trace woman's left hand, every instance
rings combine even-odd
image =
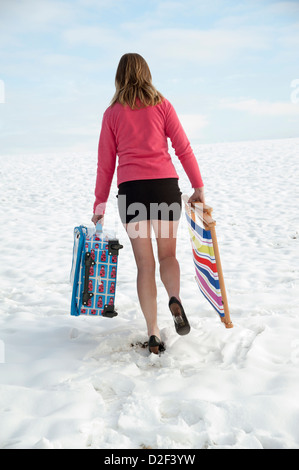
[[[200,202],[204,204],[205,202],[204,187],[200,187],[202,188],[196,188],[195,187],[194,192],[190,198],[189,197],[188,203],[195,202]]]

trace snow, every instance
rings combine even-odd
[[[124,247],[120,252],[116,304],[119,315],[113,319],[70,316],[71,287],[69,283],[73,243],[73,228],[81,223],[90,227],[97,156],[90,153],[63,152],[23,155],[2,155],[1,160],[1,232],[0,401],[1,412],[0,447],[10,449],[100,448],[105,449],[282,449],[299,448],[299,338],[299,288],[298,154],[299,139],[194,145],[205,183],[207,203],[213,207],[233,329],[225,329],[217,315],[200,293],[195,281],[187,226],[182,216],[178,239],[178,257],[181,267],[181,296],[192,328],[189,335],[180,338],[175,332],[167,304],[169,300],[157,274],[159,325],[168,350],[160,356],[152,355],[136,344],[147,340],[145,324],[138,302],[135,284],[136,271],[129,242],[116,212],[116,185],[114,180],[105,219],[105,229],[116,233]],[[188,181],[175,157],[182,192],[192,194]]]

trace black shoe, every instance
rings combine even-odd
[[[180,335],[185,335],[189,333],[190,331],[190,326],[187,318],[183,308],[179,300],[174,297],[171,297],[169,303],[169,307],[172,314],[175,326],[176,332]]]
[[[165,346],[164,344],[157,336],[153,335],[151,336],[150,336],[148,344],[149,350],[151,353],[158,354],[165,351]]]

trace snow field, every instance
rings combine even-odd
[[[97,156],[60,152],[56,154],[1,156],[1,211],[0,380],[0,448],[202,449],[236,448],[299,448],[298,366],[299,362],[299,344],[298,287],[299,283],[298,244],[299,240],[297,139],[233,143],[194,146],[206,187],[206,200],[213,208],[229,304],[234,328],[226,330],[216,314],[200,293],[195,282],[187,227],[183,215],[178,236],[178,257],[181,268],[181,295],[192,329],[187,337],[176,336],[168,308],[166,294],[157,274],[159,319],[162,337],[168,349],[160,356],[151,355],[137,344],[147,340],[145,325],[139,306],[135,286],[136,271],[129,242],[116,213],[116,186],[114,181],[105,218],[105,229],[116,232],[125,249],[120,250],[116,304],[119,315],[115,319],[74,317],[69,316],[71,289],[69,283],[74,225],[90,225]],[[190,186],[175,156],[182,192],[191,194]]]

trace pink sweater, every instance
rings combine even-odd
[[[117,185],[123,182],[134,180],[169,178],[178,178],[177,174],[168,151],[168,145],[167,138],[170,138],[173,147],[188,177],[193,188],[203,187],[203,183],[198,165],[188,139],[173,107],[166,98],[161,104],[133,110],[128,106],[123,106],[117,103],[106,110],[103,117],[98,149],[98,163],[95,193],[94,213],[100,215],[104,213],[116,164],[116,156],[118,154]]]

